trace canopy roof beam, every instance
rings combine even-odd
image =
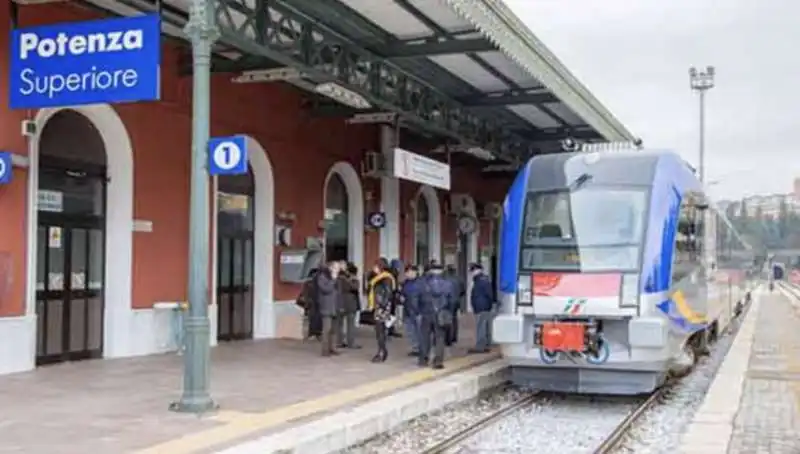
[[[350,42],[312,19],[276,0],[258,0],[255,9],[248,7],[245,0],[219,0],[216,4],[216,16],[220,30],[222,42],[251,55],[264,57],[284,66],[295,68],[316,83],[333,82],[362,96],[378,109],[397,113],[407,121],[435,133],[493,151],[502,158],[514,161],[527,158],[531,150],[529,142],[505,129],[493,119],[483,118],[472,113],[468,109],[431,87],[427,81],[421,80],[387,61]]]
[[[457,101],[469,107],[485,107],[508,106],[530,104],[538,105],[548,103],[554,103],[560,101],[552,93],[536,88],[532,90],[520,89],[489,93],[483,95],[457,98]]]

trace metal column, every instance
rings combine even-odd
[[[699,95],[699,167],[698,171],[699,175],[699,179],[701,183],[705,183],[705,90],[700,90]]]
[[[193,54],[192,133],[191,168],[188,295],[189,299],[189,313],[185,320],[185,334],[186,350],[184,361],[183,393],[179,401],[172,404],[171,409],[182,412],[202,413],[216,408],[209,391],[210,329],[208,313],[209,221],[209,178],[206,167],[207,148],[210,132],[210,64],[212,44],[218,37],[212,0],[191,0],[189,18],[185,31],[191,39]]]

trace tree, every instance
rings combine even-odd
[[[787,202],[786,198],[782,197],[780,201],[779,208],[777,223],[779,235],[782,244],[784,244],[788,236],[789,230],[789,216]]]
[[[749,217],[747,203],[746,199],[742,199],[741,203],[740,201],[739,219],[746,221]]]

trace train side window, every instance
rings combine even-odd
[[[676,283],[690,275],[693,271],[699,267],[702,254],[702,247],[704,231],[703,212],[695,208],[691,201],[684,199],[681,204],[680,213],[674,247],[672,273],[672,282]]]

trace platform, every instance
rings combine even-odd
[[[771,294],[763,287],[758,292],[733,344],[698,411],[683,437],[682,452],[686,454],[795,454],[800,452],[800,301],[778,288]]]
[[[448,362],[444,371],[417,368],[414,358],[408,358],[406,339],[391,339],[389,360],[382,365],[369,362],[375,350],[371,327],[362,327],[358,337],[363,349],[345,351],[341,356],[325,358],[319,356],[319,343],[312,341],[277,340],[223,344],[212,350],[212,395],[221,407],[218,413],[201,418],[167,411],[168,403],[179,396],[183,359],[175,354],[116,360],[98,360],[44,367],[32,372],[0,377],[0,405],[3,415],[0,419],[0,453],[45,452],[50,454],[88,452],[131,452],[170,453],[209,452],[252,437],[261,436],[321,417],[330,412],[383,396],[493,359],[495,355],[479,355],[463,358],[474,336],[472,318],[465,316],[459,345],[451,349],[451,357],[462,357]]]

